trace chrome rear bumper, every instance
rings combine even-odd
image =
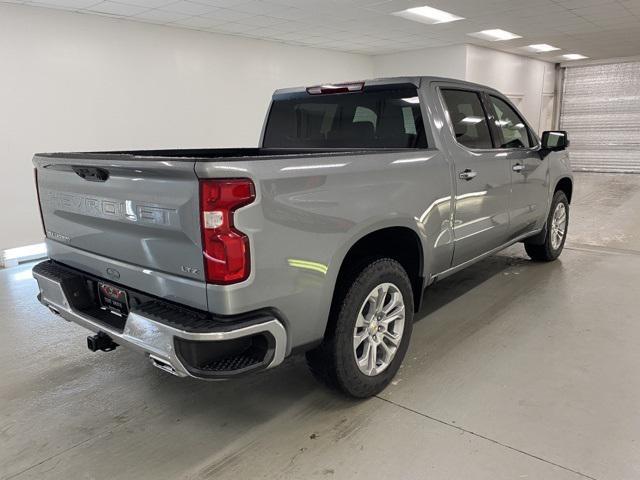
[[[284,360],[286,349],[287,335],[283,324],[275,317],[265,318],[259,323],[252,323],[247,325],[239,324],[234,329],[233,324],[221,323],[220,328],[215,328],[210,331],[186,331],[158,321],[133,308],[129,314],[122,330],[116,329],[76,309],[65,293],[64,280],[57,276],[48,274],[46,269],[38,269],[39,265],[34,267],[33,276],[37,281],[40,292],[38,296],[39,301],[53,312],[68,321],[76,323],[94,332],[102,332],[108,335],[119,345],[132,347],[145,353],[156,367],[180,377],[192,376],[196,378],[217,379],[234,376],[235,372],[225,375],[224,369],[215,372],[211,375],[201,374],[202,370],[195,368],[187,363],[176,347],[177,343],[207,342],[207,348],[216,349],[216,343],[247,338],[258,335],[269,336],[271,346],[268,357],[265,357],[263,364],[248,370],[271,368],[277,366]]]

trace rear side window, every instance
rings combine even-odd
[[[502,137],[499,142],[499,148],[531,148],[531,143],[528,129],[521,117],[516,113],[514,109],[501,99],[497,97],[491,96],[490,99],[495,111],[495,122],[496,126],[500,131]]]
[[[491,135],[489,129],[487,119],[481,101],[479,94],[475,92],[449,89],[443,89],[441,92],[448,112],[457,142],[469,148],[476,149],[489,149],[493,148]]]
[[[351,93],[313,95],[304,93],[287,98],[274,100],[269,115],[264,135],[263,148],[381,148],[408,149],[427,148],[426,136],[416,88],[402,88],[400,89],[367,91]]]

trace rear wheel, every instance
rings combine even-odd
[[[554,195],[546,226],[546,234],[543,240],[543,243],[537,244],[525,242],[525,250],[532,260],[546,262],[555,260],[562,252],[566,238],[569,219],[569,204],[566,196],[563,191],[557,191]]]
[[[355,276],[355,280],[341,297],[337,299],[338,305],[330,320],[330,328],[322,344],[317,348],[307,353],[307,361],[313,373],[327,384],[338,388],[351,397],[364,398],[377,394],[387,386],[398,370],[407,350],[412,330],[413,316],[413,295],[410,280],[405,270],[397,261],[385,258],[376,260],[366,266]]]

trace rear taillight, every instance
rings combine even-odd
[[[200,181],[200,206],[205,274],[207,282],[218,284],[227,284],[240,282],[248,278],[250,270],[250,260],[249,241],[247,236],[234,227],[234,211],[243,206],[252,203],[255,198],[255,190],[252,181],[248,179],[206,179]]]
[[[38,173],[37,169],[34,169],[34,173],[35,187],[37,196],[38,206],[40,217],[42,227],[44,235],[46,236],[46,231],[42,209],[38,180]]]

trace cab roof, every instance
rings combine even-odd
[[[444,82],[450,84],[456,84],[462,87],[470,87],[476,89],[480,89],[499,93],[493,88],[483,85],[452,78],[433,76],[402,76],[398,77],[386,77],[362,80],[357,80],[349,82],[321,83],[315,85],[311,85],[279,89],[274,92],[273,98],[288,96],[292,94],[301,94],[306,92],[311,88],[321,85],[333,86],[337,85],[364,84],[365,87],[375,86],[412,85],[419,87],[425,83],[440,82]]]

